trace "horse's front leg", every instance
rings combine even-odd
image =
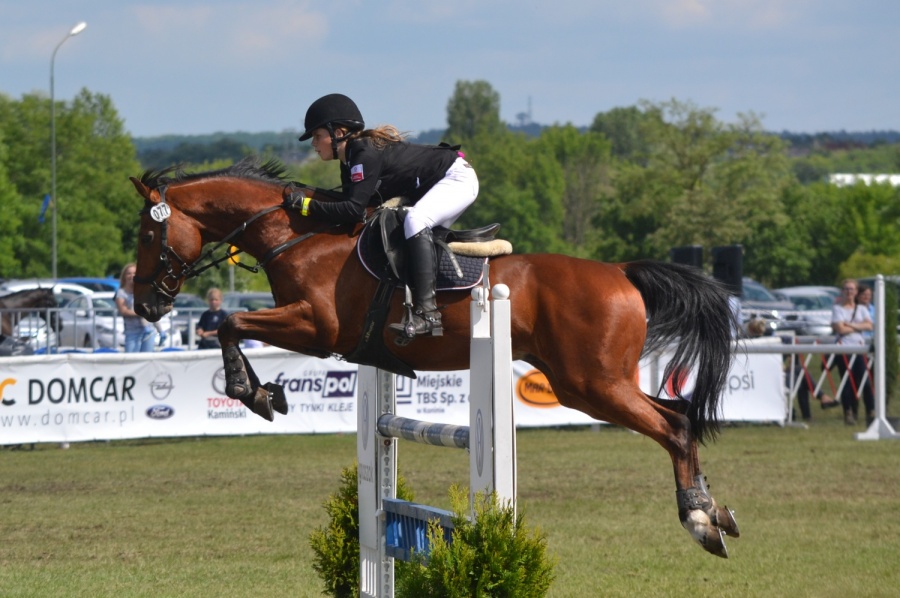
[[[262,385],[246,357],[238,345],[241,339],[251,338],[273,345],[296,350],[286,340],[303,343],[305,339],[313,340],[309,335],[310,327],[302,325],[309,310],[308,304],[302,303],[279,308],[249,312],[237,312],[229,315],[218,330],[218,337],[221,343],[226,379],[226,395],[242,402],[248,409],[267,420],[273,421],[275,412],[287,415],[288,407],[285,394],[282,386],[271,382]]]
[[[285,394],[282,386],[272,383],[261,385],[259,380],[246,357],[242,352],[237,344],[226,345],[222,342],[222,349],[226,380],[226,395],[231,398],[238,399],[251,411],[269,421],[273,421],[275,412],[287,415],[288,407]]]

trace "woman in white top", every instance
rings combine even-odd
[[[857,303],[858,284],[856,280],[847,279],[842,282],[842,292],[832,311],[832,330],[838,337],[837,343],[844,345],[864,346],[868,344],[862,333],[873,330],[873,324],[868,308]],[[872,381],[865,378],[866,370],[866,355],[836,355],[836,363],[842,378],[848,369],[851,373],[841,393],[841,400],[844,410],[846,425],[855,425],[858,412],[858,395],[861,389],[869,422],[874,416],[874,395],[872,391]],[[862,381],[866,380],[864,388],[860,389]]]
[[[153,352],[156,339],[156,330],[153,324],[142,318],[134,312],[134,302],[133,291],[136,266],[133,262],[124,267],[120,276],[120,287],[115,294],[115,303],[124,322],[125,346],[125,352]]]

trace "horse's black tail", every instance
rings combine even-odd
[[[736,317],[729,303],[729,294],[725,287],[696,268],[690,266],[654,261],[637,261],[622,265],[626,277],[640,292],[645,303],[648,321],[647,339],[643,350],[645,354],[674,345],[674,356],[665,369],[664,380],[673,379],[678,397],[684,399],[678,387],[692,367],[696,365],[696,383],[687,413],[695,437],[701,442],[714,439],[719,430],[719,400],[727,382],[728,373],[733,359],[733,332],[737,326]]]

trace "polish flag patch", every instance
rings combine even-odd
[[[351,167],[350,174],[351,181],[355,183],[364,180],[363,164],[358,164]]]

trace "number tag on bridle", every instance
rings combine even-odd
[[[168,205],[164,203],[161,203],[151,208],[150,213],[151,217],[156,221],[161,223],[170,217],[171,211]]]

